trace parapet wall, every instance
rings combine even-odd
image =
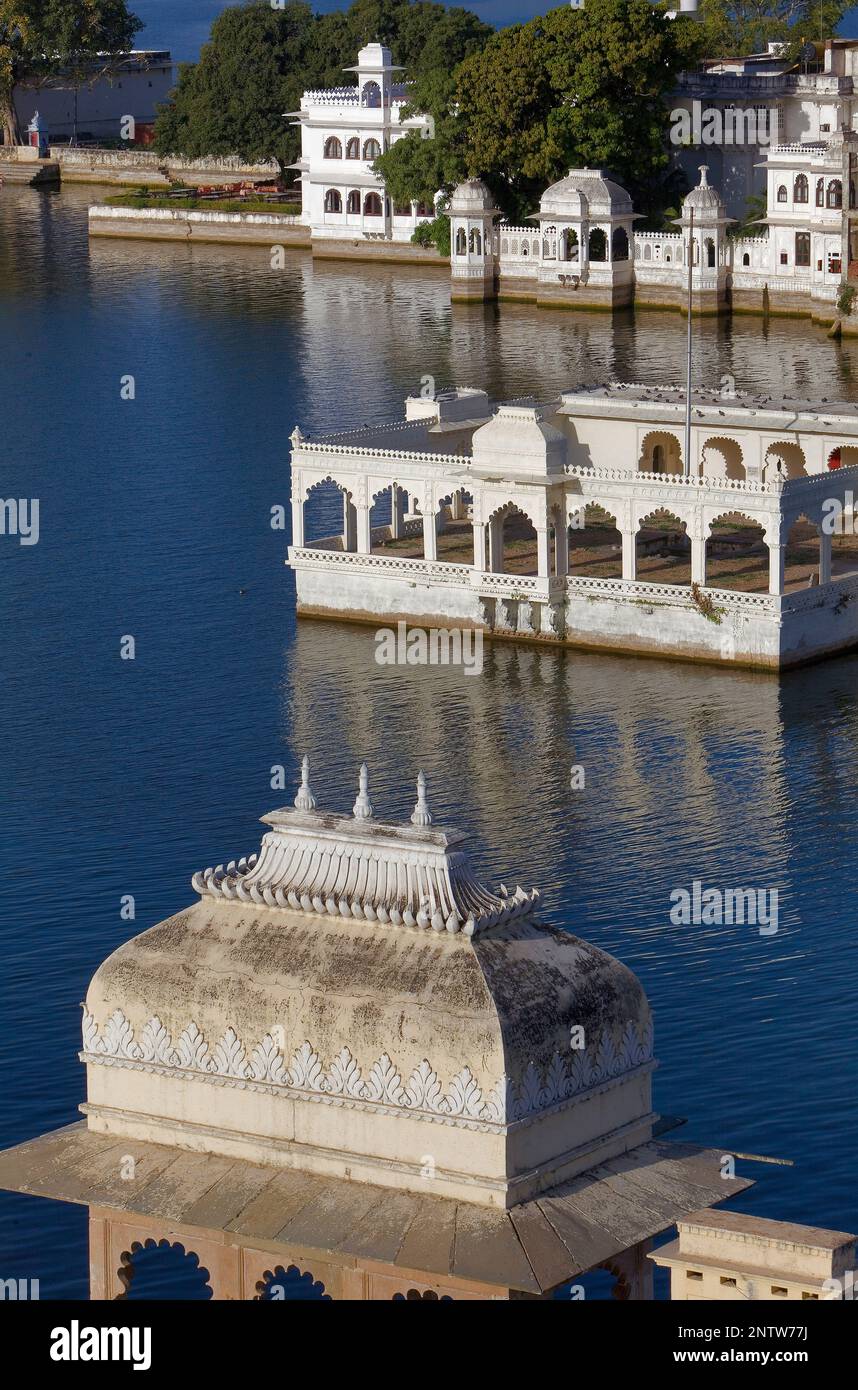
[[[250,179],[260,180],[279,177],[279,167],[274,160],[251,165],[233,157],[190,160],[181,155],[165,156],[151,151],[130,149],[125,150],[81,149],[60,145],[51,147],[51,157],[59,163],[63,182],[102,183],[123,186],[141,186],[166,187],[171,179],[194,183],[215,183],[240,182]]]

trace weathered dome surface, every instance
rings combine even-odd
[[[631,199],[627,191],[608,177],[605,171],[590,169],[573,170],[562,179],[547,188],[540,201],[540,215],[547,216],[597,217],[630,216],[633,211]]]
[[[704,214],[708,220],[722,218],[725,213],[725,206],[717,189],[708,184],[708,166],[702,165],[700,169],[700,183],[688,193],[683,201],[683,221],[687,221],[687,214],[693,207],[696,218],[700,214]]]
[[[474,880],[459,846],[460,835],[425,825],[428,809],[421,791],[413,827],[379,825],[358,798],[353,821],[305,810],[275,812],[265,819],[273,826],[257,862],[194,876],[201,901],[120,946],[97,970],[86,996],[83,1059],[88,1067],[90,1128],[170,1143],[426,1190],[420,1171],[428,1152],[438,1167],[432,1191],[455,1190],[470,1200],[508,1205],[528,1194],[650,1137],[651,1020],[645,993],[632,972],[596,947],[535,920],[535,895],[492,893]],[[297,908],[235,896],[235,886],[267,862],[266,886],[275,880],[280,859]],[[413,883],[419,884],[426,908],[410,914]],[[334,887],[326,896],[318,884],[321,872]],[[475,926],[468,934],[460,921],[465,909]]]
[[[509,474],[533,473],[538,475],[563,473],[567,460],[567,441],[561,431],[544,419],[539,407],[501,405],[492,419],[477,429],[472,438],[472,465],[475,469],[492,471],[501,470]]]
[[[457,185],[453,193],[450,204],[450,212],[456,215],[465,215],[490,211],[496,211],[494,199],[486,184],[481,179],[471,178]]]

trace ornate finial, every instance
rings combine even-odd
[[[316,806],[316,801],[312,793],[309,782],[309,758],[305,755],[302,760],[301,783],[297,794],[294,800],[294,804],[297,809],[303,811],[313,811]]]
[[[373,809],[369,799],[368,790],[368,769],[367,764],[363,763],[360,768],[359,779],[359,793],[353,808],[353,814],[356,819],[370,819],[373,815]]]
[[[432,822],[432,817],[426,799],[426,780],[425,775],[422,770],[418,772],[417,785],[417,801],[411,816],[411,823],[417,826],[429,826]]]
[[[296,425],[289,437],[293,447],[297,448],[304,440],[303,434],[299,427]]]
[[[704,164],[705,165],[699,166],[700,178],[700,187],[708,187],[708,166]]]

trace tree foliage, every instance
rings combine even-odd
[[[305,0],[288,0],[283,9],[271,7],[267,0],[252,0],[248,4],[226,8],[216,20],[197,64],[183,65],[171,104],[160,112],[156,125],[156,146],[162,153],[180,153],[190,157],[234,154],[251,161],[275,158],[284,168],[300,154],[300,133],[281,114],[298,108],[303,90],[346,85],[352,80],[343,70],[354,65],[359,48],[375,40],[389,44],[407,79],[414,82],[414,97],[424,110],[442,109],[450,102],[452,67],[491,32],[469,12],[422,0],[356,0],[348,10],[315,16]]]
[[[92,75],[92,61],[97,58],[108,68],[111,59],[131,48],[135,33],[142,27],[142,21],[128,10],[125,0],[0,0],[0,113],[6,143],[16,143],[19,137],[13,102],[14,89],[23,79],[46,86],[61,73],[69,73],[81,80]]]
[[[478,54],[464,61],[457,74],[458,123],[467,172],[487,177],[504,208],[516,217],[532,209],[541,190],[571,167],[607,167],[624,183],[643,210],[666,162],[665,137],[667,118],[665,100],[680,71],[698,59],[701,37],[692,20],[667,20],[664,6],[654,6],[647,0],[588,0],[585,9],[556,8],[541,18],[499,32]]]
[[[789,56],[795,57],[802,43],[828,39],[834,35],[848,7],[842,0],[701,0],[698,20],[706,57],[741,56],[765,51],[769,42],[783,42]]]

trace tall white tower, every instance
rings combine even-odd
[[[449,209],[451,229],[451,296],[453,301],[485,300],[496,296],[497,257],[495,219],[500,215],[488,187],[479,179],[469,179],[455,187]]]

